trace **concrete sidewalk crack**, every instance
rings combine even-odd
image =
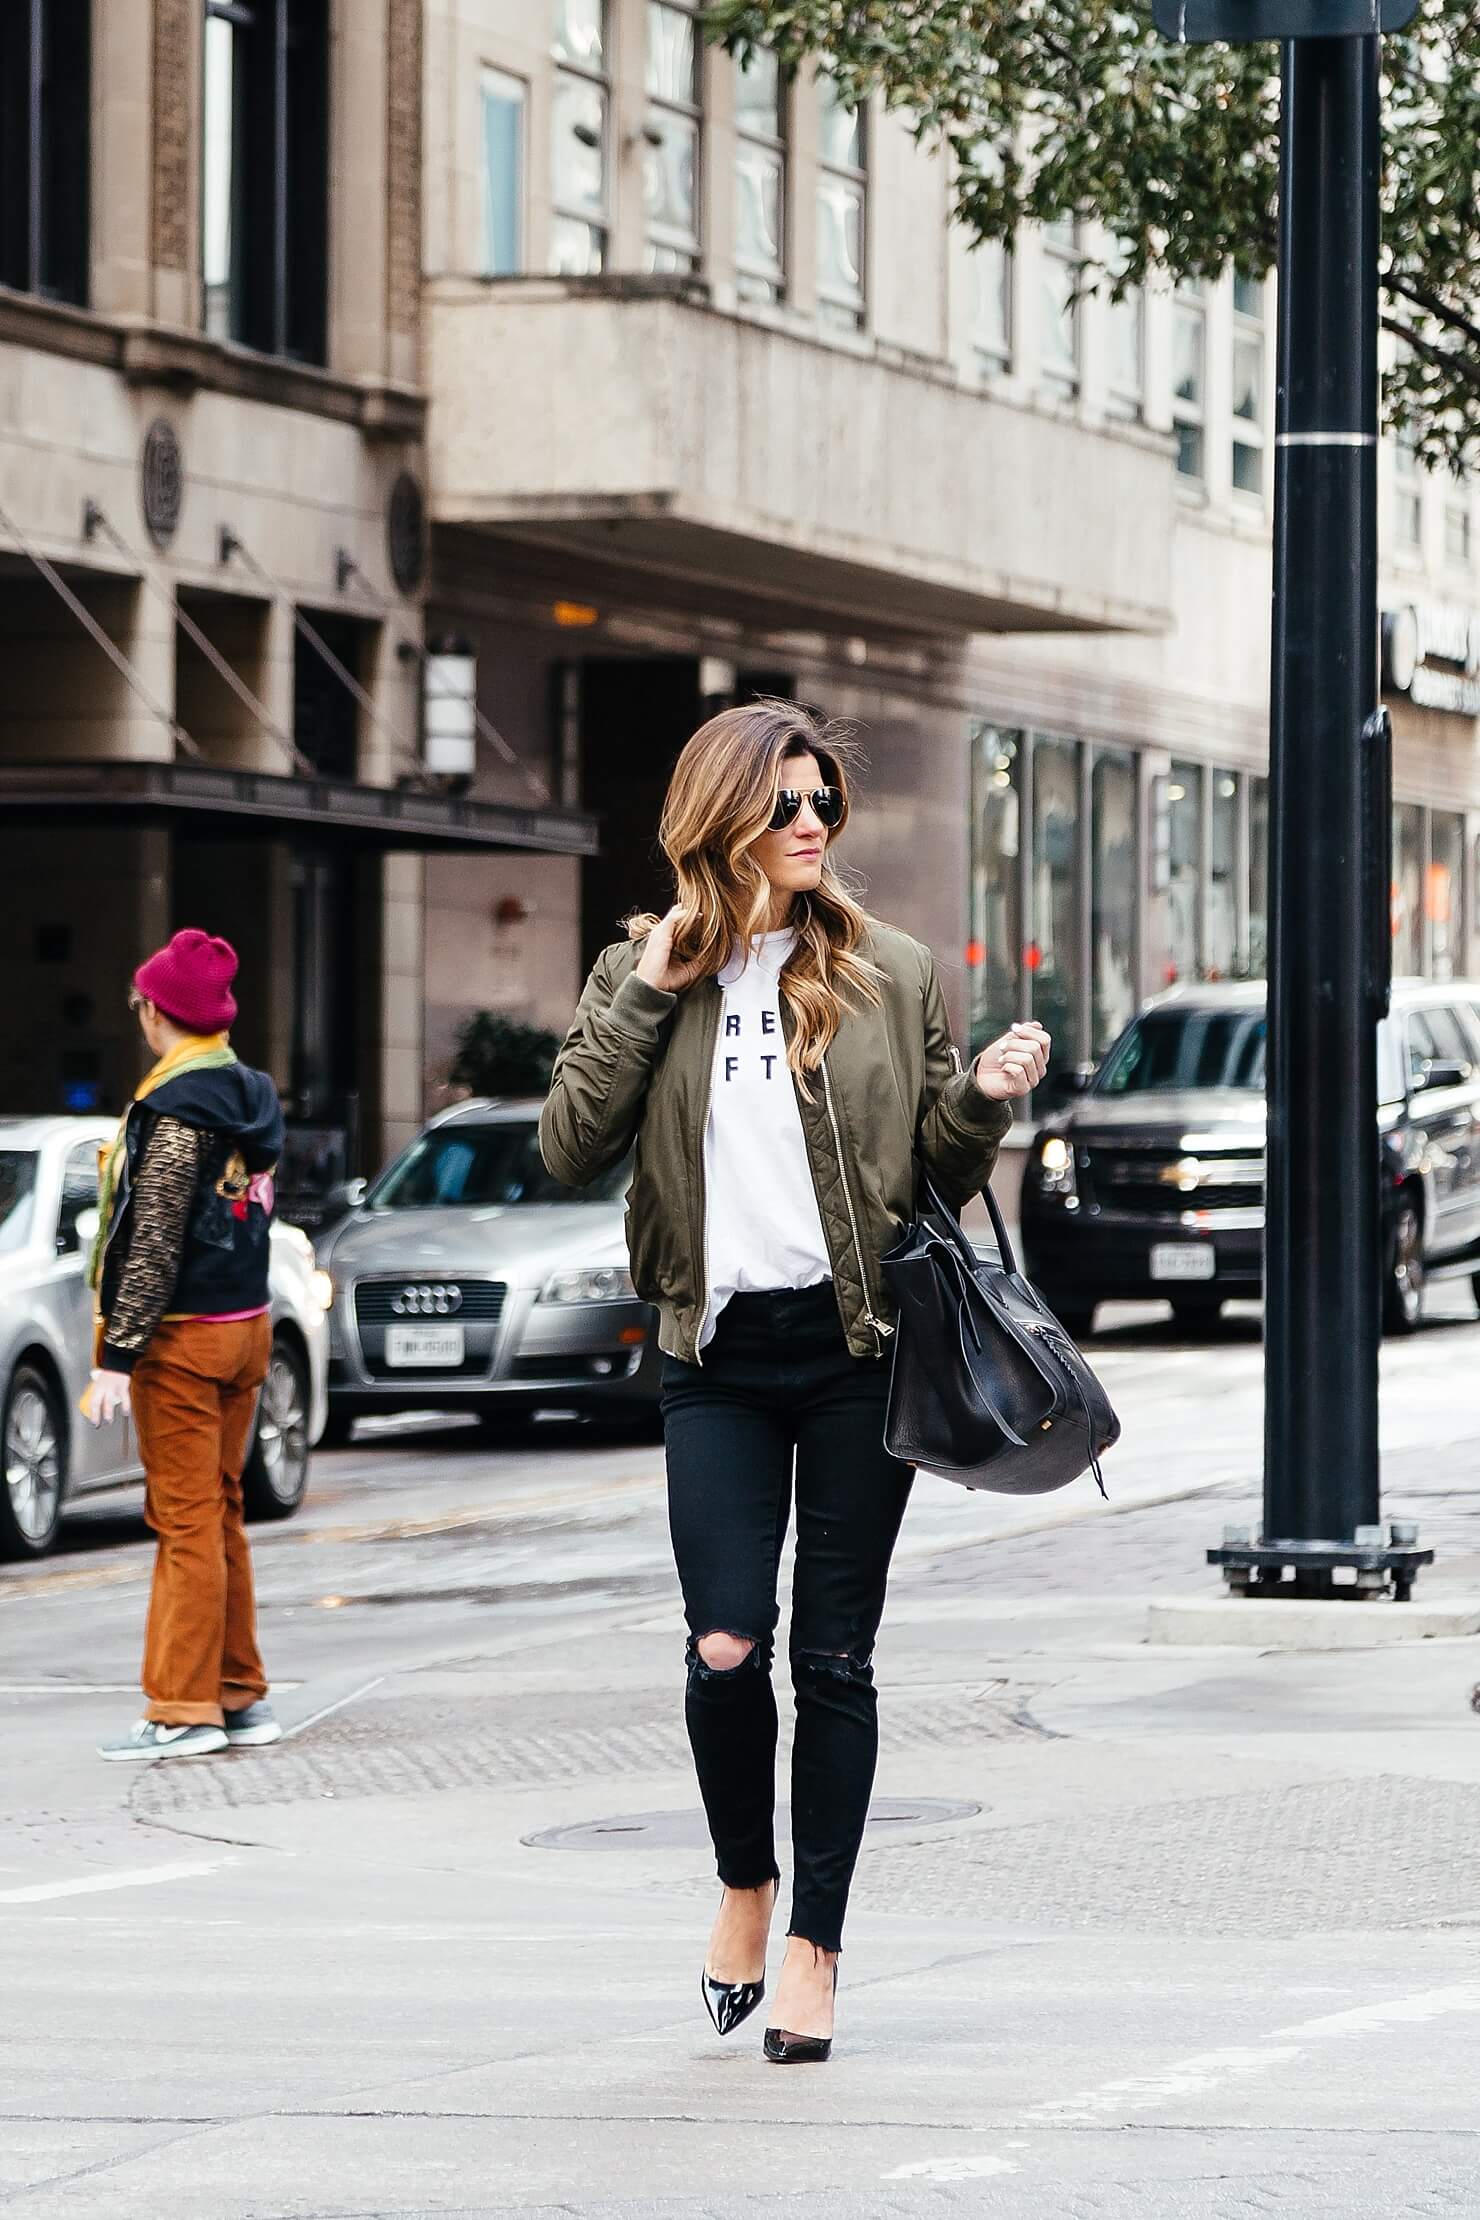
[[[81,2115],[83,2124],[152,2126],[167,2124],[180,2132],[166,2134],[137,2150],[120,2153],[65,2172],[43,2178],[0,2193],[0,2205],[18,2205],[22,2199],[57,2190],[116,2170],[139,2160],[149,2158],[231,2122],[200,2120],[159,2122],[148,2117]],[[56,2124],[54,2116],[22,2115],[7,2116],[35,2123]]]

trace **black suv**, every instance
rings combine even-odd
[[[1183,1323],[1211,1322],[1225,1299],[1261,1295],[1265,1142],[1265,988],[1253,982],[1174,989],[1153,1001],[1130,1023],[1074,1102],[1044,1123],[1030,1150],[1022,1197],[1022,1237],[1028,1271],[1067,1328],[1088,1333],[1100,1300],[1165,1297]],[[1408,1331],[1419,1321],[1425,1273],[1434,1268],[1469,1269],[1480,1301],[1480,984],[1395,982],[1390,1015],[1379,1028],[1379,1122],[1383,1162],[1384,1322],[1388,1331]]]

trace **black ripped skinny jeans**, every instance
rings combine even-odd
[[[878,1735],[871,1657],[884,1603],[889,1563],[908,1497],[913,1471],[882,1448],[889,1361],[855,1358],[847,1348],[832,1284],[803,1290],[742,1294],[728,1302],[700,1366],[666,1358],[662,1392],[671,1532],[689,1631],[686,1721],[722,1882],[747,1889],[780,1878],[773,1839],[778,1718],[771,1677],[779,1566],[795,1488],[797,1530],[789,1649],[797,1712],[792,1767],[793,1908],[788,1932],[836,1952],[875,1772]],[[726,1671],[707,1666],[698,1653],[698,1641],[718,1631],[755,1644],[742,1665]]]

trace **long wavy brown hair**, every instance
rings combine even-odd
[[[860,949],[871,921],[832,865],[833,850],[849,819],[848,771],[858,754],[847,733],[792,701],[765,699],[718,713],[695,732],[682,749],[669,784],[659,828],[660,842],[674,870],[678,902],[685,913],[673,940],[677,960],[698,965],[697,977],[717,975],[739,942],[746,946],[770,924],[772,888],[752,850],[769,827],[786,761],[809,753],[817,758],[827,782],[843,793],[843,815],[829,836],[818,888],[795,896],[790,919],[798,940],[780,976],[780,993],[794,1020],[786,1057],[807,1096],[806,1074],[817,1071],[847,1008],[880,1001],[877,968]],[[658,920],[648,912],[625,920],[631,938],[645,936]]]

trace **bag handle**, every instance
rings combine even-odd
[[[926,1199],[933,1213],[944,1221],[950,1237],[970,1268],[977,1264],[975,1254],[960,1225],[958,1217],[941,1195],[926,1164],[921,1158],[919,1166],[920,1181]],[[988,1180],[978,1191],[987,1208],[1002,1267],[1009,1276],[1018,1276],[1018,1264],[1006,1223]]]

